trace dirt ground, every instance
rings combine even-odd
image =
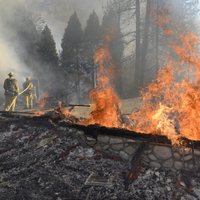
[[[121,100],[120,107],[122,114],[131,114],[133,112],[138,110],[142,105],[141,100],[140,102],[140,98],[134,98],[130,99],[127,99]],[[90,112],[91,112],[91,107],[76,106],[72,111],[71,111],[73,115],[79,118],[81,117],[86,118],[88,117]],[[69,109],[71,108],[69,107],[68,107]]]

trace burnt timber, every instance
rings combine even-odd
[[[3,117],[3,119],[0,118],[1,123],[3,123],[5,128],[6,124],[8,124],[19,123],[33,125],[45,127],[52,127],[56,126],[74,128],[83,131],[88,136],[92,137],[96,139],[99,135],[104,135],[116,137],[123,137],[129,139],[139,140],[143,142],[146,142],[156,144],[167,145],[171,146],[171,141],[165,136],[153,134],[149,134],[139,133],[125,129],[117,128],[110,128],[104,127],[97,125],[92,125],[86,126],[75,123],[68,122],[67,120],[60,119],[59,117],[55,119],[52,119],[48,112],[43,115],[39,116],[34,116],[34,112],[16,112],[10,113],[4,112],[0,112],[0,117]],[[180,138],[182,146],[183,145],[189,148],[195,148],[199,149],[200,147],[200,141],[193,141],[186,138]]]

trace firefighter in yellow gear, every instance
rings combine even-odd
[[[24,90],[26,90],[24,93],[25,101],[26,109],[32,109],[33,107],[33,89],[34,87],[32,82],[31,81],[30,77],[27,77],[26,80],[23,85]]]
[[[19,88],[17,80],[14,78],[14,74],[15,73],[11,72],[7,75],[10,76],[4,81],[4,85],[3,86],[5,91],[4,95],[5,93],[5,111],[14,111],[16,106],[16,104],[17,96],[19,92]]]

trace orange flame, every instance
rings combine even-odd
[[[58,105],[57,111],[61,113],[66,116],[71,116],[72,114],[73,113],[69,112],[70,111],[66,108],[62,106],[62,102],[60,101],[59,100]]]
[[[35,111],[34,114],[34,116],[39,117],[44,115],[45,113],[46,112],[39,111]]]
[[[48,94],[46,91],[39,100],[39,103],[38,103],[40,111],[42,108],[43,110],[45,106],[47,101],[48,95]]]
[[[139,132],[150,134],[159,134],[167,136],[171,140],[173,144],[180,144],[179,138],[184,137],[193,140],[200,140],[200,62],[200,58],[198,52],[199,39],[194,33],[186,33],[178,37],[175,44],[169,45],[176,55],[174,59],[168,59],[164,67],[158,71],[156,79],[154,81],[141,91],[141,100],[144,102],[142,108],[137,112],[131,114],[130,119],[133,120],[134,127],[127,126],[126,128]],[[80,123],[87,125],[90,124],[97,124],[109,127],[124,127],[120,118],[119,99],[118,97],[112,88],[111,81],[113,75],[112,70],[113,66],[111,61],[111,57],[108,46],[109,42],[108,43],[96,50],[94,57],[95,63],[99,66],[98,75],[98,86],[90,92],[90,98],[92,102],[92,111],[88,119]],[[163,26],[163,32],[169,37],[173,36],[175,38],[175,32],[169,29],[167,25],[170,21],[161,15],[158,19],[157,23]],[[110,37],[106,38],[110,41]]]
[[[199,78],[200,66],[200,58],[198,55],[197,47],[199,43],[198,37],[192,33],[187,33],[180,36],[177,44],[170,45],[175,52],[178,58],[178,62],[174,61],[169,61],[164,69],[161,69],[158,73],[156,80],[151,83],[148,87],[143,90],[142,94],[142,98],[144,102],[144,107],[137,113],[133,113],[130,118],[135,121],[136,127],[133,129],[140,132],[164,134],[171,139],[173,143],[177,143],[180,137],[185,137],[194,140],[200,140],[200,126],[199,128],[200,120],[200,82]],[[181,76],[182,80],[178,81]],[[190,81],[189,78],[192,78]]]
[[[115,92],[114,91],[111,85],[111,81],[113,74],[113,65],[111,61],[111,57],[108,46],[109,42],[111,39],[110,35],[105,37],[105,45],[97,49],[94,55],[94,61],[98,66],[99,68],[97,76],[98,80],[98,84],[97,87],[90,92],[89,96],[91,100],[92,104],[92,111],[89,117],[90,118],[85,121],[81,123],[85,124],[98,124],[103,126],[112,127],[119,127],[120,125],[120,118],[119,99]]]

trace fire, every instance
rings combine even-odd
[[[42,108],[43,110],[45,106],[47,101],[48,95],[48,94],[46,91],[39,100],[38,104],[40,111]]]
[[[119,127],[120,125],[120,118],[119,99],[117,95],[114,91],[112,87],[111,81],[113,74],[113,65],[111,61],[112,59],[108,47],[111,36],[107,36],[106,38],[105,36],[105,44],[101,47],[97,49],[94,55],[94,60],[95,64],[97,64],[99,68],[97,76],[98,80],[98,82],[97,87],[90,92],[89,96],[91,100],[92,104],[92,111],[88,119],[82,123],[87,125],[88,124],[98,124],[103,126],[112,127]]]
[[[37,111],[34,112],[34,116],[39,117],[44,115],[46,113],[40,110],[44,109],[45,106],[47,101],[48,95],[48,93],[44,93],[40,99],[39,99],[37,103],[38,103],[38,106]]]
[[[101,47],[96,50],[94,57],[95,63],[99,66],[98,75],[98,86],[90,92],[90,97],[92,104],[92,111],[88,119],[80,123],[85,125],[92,124],[98,124],[102,126],[111,127],[125,128],[139,132],[149,134],[157,134],[164,135],[170,139],[173,144],[180,144],[180,138],[184,137],[193,140],[200,140],[200,59],[198,52],[199,39],[194,33],[184,33],[177,38],[176,42],[170,45],[171,50],[173,51],[174,57],[173,59],[168,58],[163,68],[159,70],[154,81],[146,87],[142,89],[141,94],[142,108],[137,112],[131,113],[130,118],[133,122],[134,126],[130,125],[125,126],[121,121],[120,114],[120,102],[118,97],[112,87],[111,81],[113,77],[113,66],[111,60],[112,60],[108,46],[111,38],[107,37],[106,43]],[[169,29],[168,24],[171,21],[161,16],[156,23],[163,25],[163,31],[167,37],[171,37],[175,38],[175,32]]]
[[[139,132],[162,134],[166,135],[173,143],[177,143],[180,137],[185,137],[192,140],[200,140],[200,130],[199,126],[200,122],[200,87],[199,82],[200,58],[197,49],[199,42],[198,37],[192,33],[187,33],[179,36],[179,43],[171,45],[178,58],[178,61],[168,61],[167,65],[162,69],[158,73],[156,80],[154,81],[142,91],[142,98],[144,102],[144,107],[137,113],[132,113],[131,118],[135,123],[136,125],[134,129]]]
[[[165,106],[160,103],[160,108],[157,110],[155,112],[152,117],[153,123],[155,127],[159,134],[167,136],[172,142],[173,143],[177,143],[177,141],[179,137],[175,126],[176,124],[175,119],[173,117],[173,112],[172,108]]]
[[[36,111],[35,113],[34,111],[34,116],[39,117],[44,115],[46,113],[41,111]]]
[[[68,111],[68,109],[62,106],[62,102],[60,101],[59,100],[58,105],[57,111],[65,116],[71,116],[72,114],[72,113]]]

